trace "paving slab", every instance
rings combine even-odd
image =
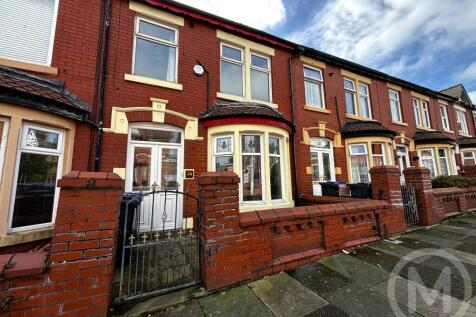
[[[349,315],[345,312],[336,306],[331,304],[327,304],[329,305],[324,306],[309,314],[305,316],[308,317],[348,317]]]
[[[293,278],[297,280],[306,287],[318,294],[322,296],[335,291],[340,288],[353,282],[351,279],[332,269],[320,263],[312,263],[295,269],[287,273]]]
[[[198,300],[203,311],[207,317],[223,316],[224,317],[242,317],[255,316],[272,317],[273,315],[270,310],[266,307],[251,289],[247,286],[241,286],[236,288],[206,297]]]
[[[471,253],[449,248],[444,248],[444,250],[452,254],[460,260],[467,263],[472,264],[476,264],[476,254]]]
[[[463,316],[476,316],[476,307],[452,297],[433,290],[422,285],[398,276],[395,276],[395,286],[391,289],[394,291],[389,291],[388,286],[389,280],[384,281],[372,287],[371,290],[382,295],[387,297],[392,300],[409,309],[414,310],[418,313],[424,316],[453,316],[461,309],[464,314]],[[426,302],[425,300],[429,299],[430,297],[433,302]],[[408,297],[410,293],[411,298]]]
[[[160,317],[201,317],[205,316],[201,309],[201,308],[197,300],[194,300],[189,303],[180,305],[176,307],[169,308],[163,311],[160,312],[155,316]]]
[[[450,224],[441,224],[435,227],[435,228],[439,230],[447,231],[451,232],[460,233],[462,234],[476,236],[476,229],[469,228],[457,226]]]
[[[436,244],[418,240],[414,238],[410,238],[407,236],[403,236],[398,239],[403,243],[399,244],[399,245],[414,249],[433,248],[440,248],[441,246]]]
[[[462,216],[457,218],[459,222],[463,222],[472,224],[476,225],[476,218],[472,217],[468,217]]]
[[[282,317],[293,317],[304,316],[328,304],[328,302],[318,295],[313,292],[285,273],[281,273],[270,277],[248,284],[253,291],[269,309],[273,312],[275,316]]]
[[[442,247],[454,248],[463,243],[462,242],[462,241],[451,240],[446,238],[441,238],[424,234],[418,233],[412,233],[408,235],[405,236],[408,238],[416,239],[417,240],[430,243]]]
[[[448,224],[449,224],[460,227],[464,227],[472,229],[476,229],[476,224],[467,222],[459,221],[459,219],[457,218],[453,221],[448,222]]]
[[[394,317],[395,315],[390,305],[389,299],[357,283],[354,283],[349,286],[344,287],[329,295],[326,299],[332,304],[344,311],[350,316],[375,317],[384,317],[388,316]],[[420,316],[414,311],[412,311],[405,307],[395,303],[406,316]]]
[[[416,233],[426,235],[442,239],[446,239],[458,241],[462,240],[468,236],[467,234],[451,232],[450,231],[438,230],[438,226],[434,226],[427,229],[420,230]]]
[[[323,259],[319,262],[353,280],[367,286],[373,285],[387,278],[389,273],[383,269],[367,263],[356,258],[352,256],[343,254],[339,254],[337,255]]]
[[[412,249],[398,244],[388,242],[384,240],[371,244],[368,247],[377,251],[386,253],[394,256],[399,258],[410,259],[406,256],[415,250]],[[429,256],[427,257],[422,257],[415,260],[415,263],[419,263],[422,262],[428,258]]]

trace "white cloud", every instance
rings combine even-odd
[[[475,102],[476,104],[476,91],[470,91],[472,92],[468,92],[468,94],[470,98],[474,105]]]
[[[461,72],[457,74],[457,79],[464,81],[475,82],[476,80],[476,61],[469,65]]]
[[[451,1],[425,0],[369,0],[365,1],[355,0],[331,0],[317,12],[312,21],[306,25],[304,29],[287,36],[292,40],[315,47],[320,50],[398,75],[404,74],[421,69],[429,65],[443,54],[476,45],[476,22],[476,1],[471,0]]]
[[[241,0],[237,1],[223,0],[175,0],[194,7],[220,16],[258,29],[264,29],[276,26],[283,22],[284,22],[286,13],[282,0]]]

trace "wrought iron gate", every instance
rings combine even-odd
[[[183,218],[182,215],[189,215],[188,210],[194,207],[198,218],[198,199],[187,192],[181,192],[177,190],[162,189],[152,186],[152,191],[140,193],[129,193],[130,199],[125,202],[121,216],[117,260],[116,264],[119,268],[116,273],[114,295],[116,303],[167,292],[197,284],[199,280],[199,247],[198,234],[195,224],[187,218]]]
[[[405,220],[407,224],[418,224],[419,222],[415,188],[414,186],[403,184],[405,185],[401,185],[402,198],[404,210]]]

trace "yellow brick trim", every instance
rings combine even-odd
[[[387,83],[387,87],[390,89],[401,92],[402,88],[399,86],[389,83]]]
[[[142,15],[168,23],[180,26],[184,26],[184,18],[179,16],[174,15],[164,11],[159,10],[135,1],[129,1],[129,9],[130,9]]]
[[[300,59],[303,63],[316,68],[324,69],[326,68],[326,64],[325,63],[314,59],[306,56],[302,56],[301,54]]]
[[[417,93],[413,91],[411,91],[411,96],[416,98],[419,99],[429,102],[430,100],[430,98],[428,96]]]
[[[231,44],[234,44],[243,47],[248,48],[252,51],[259,53],[265,54],[270,56],[274,56],[276,51],[272,48],[253,42],[234,35],[225,32],[220,30],[217,30],[217,36],[218,38],[227,42]]]
[[[312,111],[324,113],[329,114],[331,113],[331,110],[325,108],[321,108],[313,106],[306,105],[305,104],[304,109]]]
[[[251,102],[263,104],[274,108],[278,108],[278,104],[273,103],[264,101],[258,100],[249,99],[244,97],[220,92],[217,92],[216,96],[221,99],[232,100],[230,101],[247,102]]]
[[[30,71],[38,73],[40,73],[52,75],[56,75],[58,74],[58,70],[57,68],[45,65],[40,65],[32,63],[27,62],[17,61],[5,58],[0,58],[0,65],[18,69]]]
[[[371,83],[371,79],[368,78],[351,72],[341,69],[341,74],[345,77],[359,81],[370,85]]]

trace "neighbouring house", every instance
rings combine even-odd
[[[185,190],[195,195],[198,190],[198,175],[208,171],[233,171],[240,176],[239,211],[293,207],[302,195],[322,195],[321,182],[370,183],[370,167],[385,165],[401,167],[424,166],[430,169],[432,176],[457,174],[476,162],[476,142],[474,107],[462,84],[439,92],[280,38],[173,1],[145,0],[138,1],[118,0],[81,2],[70,0],[31,1],[27,5],[1,4],[0,16],[4,22],[0,34],[0,77],[0,87],[13,91],[0,107],[0,125],[3,135],[0,150],[0,163],[4,164],[0,192],[0,214],[6,227],[0,227],[0,247],[47,238],[54,223],[56,191],[54,184],[56,178],[71,170],[93,170],[118,173],[125,181],[125,191],[145,191],[155,187]],[[49,204],[37,209],[45,200],[39,196],[26,199],[27,219],[15,221],[16,192],[29,190],[28,186],[37,186],[38,190],[48,191]],[[46,171],[31,178],[23,172],[22,153],[34,153]],[[166,219],[167,223],[187,223],[196,211],[179,205],[180,210]],[[160,218],[153,227],[167,227]],[[42,154],[31,152],[30,143]],[[9,78],[17,78],[15,85],[9,83]]]

